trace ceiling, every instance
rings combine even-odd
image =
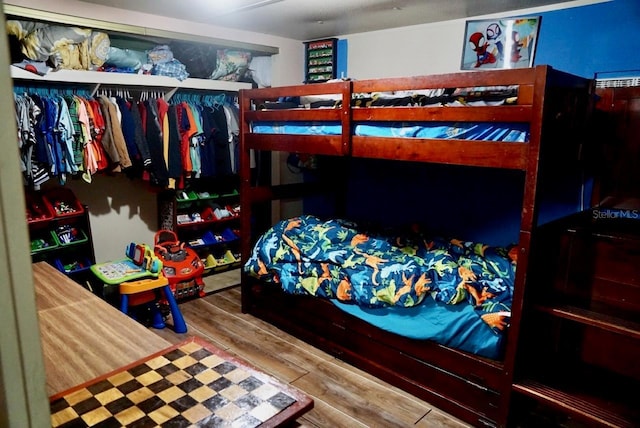
[[[284,37],[302,41],[421,24],[465,18],[548,5],[565,3],[571,0],[179,0],[80,0],[86,2],[225,27]]]

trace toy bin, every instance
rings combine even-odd
[[[226,228],[221,234],[222,241],[220,242],[230,242],[236,240],[240,238],[229,228]]]
[[[214,244],[217,242],[215,236],[211,231],[207,231],[207,232],[200,236],[195,237],[192,239],[188,239],[186,242],[187,245],[192,248],[197,248],[206,246]]]
[[[212,193],[208,192],[204,191],[206,192],[198,192],[197,195],[198,199],[201,200],[205,201],[208,200],[216,199],[220,198],[220,195],[216,193]]]
[[[184,191],[180,191],[176,192],[176,201],[179,203],[187,203],[195,201],[199,198],[195,191],[191,190],[186,190]]]
[[[235,252],[234,251],[233,256],[235,260],[231,265],[231,268],[237,268],[241,267],[242,264],[241,255],[239,252]]]
[[[55,232],[52,230],[42,230],[32,234],[31,239],[31,253],[32,255],[52,250],[59,247],[59,243],[57,241],[55,237]]]
[[[46,192],[43,198],[55,218],[62,218],[76,216],[83,214],[84,210],[83,206],[70,189],[64,188],[55,188]]]
[[[197,194],[193,191],[177,191],[175,194],[176,199],[175,199],[178,210],[185,210],[194,208],[195,204],[198,199]]]
[[[26,215],[27,221],[30,227],[37,227],[46,225],[53,217],[53,214],[48,204],[44,200],[43,196],[39,193],[28,193],[25,195],[26,209]]]
[[[237,261],[233,254],[230,250],[226,250],[220,257],[216,258],[216,266],[212,267],[214,271],[221,271],[230,268],[233,263],[237,262]]]
[[[209,254],[201,259],[204,265],[205,269],[205,273],[209,273],[213,268],[217,266],[217,262],[215,258],[212,254]]]
[[[234,197],[239,195],[239,193],[237,189],[234,189],[229,192],[221,195],[223,196],[221,197]]]
[[[76,257],[71,257],[59,258],[55,259],[54,263],[56,268],[64,274],[68,274],[75,273],[87,270],[91,267],[91,261],[85,257],[78,256]]]
[[[201,211],[200,216],[202,220],[206,222],[215,221],[216,219],[214,215],[214,210],[212,207],[208,206]]]
[[[54,236],[56,241],[60,247],[64,247],[78,244],[86,242],[88,238],[84,231],[81,229],[71,225],[61,225],[55,229]]]

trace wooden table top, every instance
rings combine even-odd
[[[149,355],[170,347],[170,343],[84,288],[45,262],[33,263],[33,275],[45,368],[47,394],[51,396],[137,361]]]

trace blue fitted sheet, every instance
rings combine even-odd
[[[463,122],[452,123],[446,122],[368,122],[355,124],[354,135],[361,136],[384,137],[420,138],[429,139],[457,139],[514,142],[527,142],[529,138],[528,125],[521,123],[497,123]],[[261,122],[252,124],[252,133],[271,134],[314,135],[341,135],[342,129],[340,122]]]
[[[470,305],[449,305],[427,298],[420,305],[407,308],[394,307],[370,308],[340,302],[334,299],[330,301],[340,309],[377,327],[386,331],[410,338],[422,340],[431,340],[446,346],[493,359],[500,359],[503,348],[503,335],[496,334],[478,315]]]

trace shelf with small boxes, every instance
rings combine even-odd
[[[328,81],[337,77],[337,46],[338,40],[334,38],[318,40],[304,42],[305,48],[305,83],[316,83]]]
[[[183,190],[167,191],[162,193],[159,198],[160,217],[159,222],[162,229],[174,231],[181,242],[190,247],[197,253],[205,265],[205,274],[211,274],[229,270],[240,266],[239,230],[240,218],[240,211],[239,196],[236,177],[223,180],[196,181]]]
[[[86,275],[90,266],[95,263],[95,258],[87,207],[78,200],[70,189],[57,187],[44,191],[25,191],[26,217],[29,230],[32,262],[45,261],[80,283],[84,283]]]

